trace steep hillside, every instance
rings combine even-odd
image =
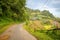
[[[55,17],[51,14],[53,13],[51,13],[47,10],[39,11],[41,10],[36,10],[30,11],[33,9],[28,9],[29,11],[28,10],[29,17],[29,21],[27,25],[27,22],[24,28],[33,35],[39,40],[60,40],[59,36],[60,38],[60,33],[59,35],[60,31],[60,20],[59,22],[60,18]]]

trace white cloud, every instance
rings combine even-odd
[[[52,0],[52,4],[56,4],[60,3],[60,0]]]
[[[60,15],[59,13],[60,13],[60,6],[59,8],[60,0],[48,0],[48,1],[45,5],[43,1],[41,2],[37,0],[28,0],[27,5],[26,6],[33,9],[45,10],[49,10],[52,14],[53,12],[53,15],[58,16]],[[47,0],[45,0],[45,1],[46,1]],[[59,12],[58,12],[58,11],[59,11]]]

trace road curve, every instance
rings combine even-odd
[[[12,27],[5,32],[6,33],[10,32],[10,36],[9,36],[8,40],[38,40],[36,38],[29,33],[24,29],[23,28],[22,24],[17,24],[19,25],[16,25]]]

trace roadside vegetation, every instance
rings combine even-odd
[[[0,18],[1,19],[0,22],[0,34],[4,32],[9,26],[7,26],[15,23],[13,21],[9,19],[9,21],[6,17],[5,19]]]
[[[18,23],[22,22],[26,20],[25,17],[26,16],[25,9],[25,4],[26,0],[0,0],[0,34],[1,34],[8,28],[7,25]]]
[[[42,11],[36,10],[34,10],[28,13],[30,13],[30,21],[29,19],[28,24],[27,22],[24,26],[25,29],[39,40],[60,40],[59,36],[60,38],[60,36],[59,32],[60,34],[60,24],[59,20],[60,18],[57,18],[53,16],[50,12],[46,10]],[[30,8],[29,10],[31,10]]]
[[[49,28],[48,29],[46,29],[42,27],[42,29],[38,27],[38,26],[41,26],[41,25],[37,25],[39,23],[35,24],[32,22],[32,24],[29,23],[29,25],[24,25],[25,30],[26,29],[28,32],[31,33],[32,35],[35,36],[38,40],[60,40],[59,36],[60,37],[60,34],[59,33],[60,33],[60,30],[55,30],[50,28],[50,31]],[[36,22],[36,21],[35,21]],[[37,26],[36,25],[37,25]],[[49,26],[48,26],[49,27]],[[47,27],[46,28],[47,28]]]

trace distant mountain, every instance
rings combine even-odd
[[[55,17],[51,14],[53,13],[51,13],[47,10],[43,10],[41,13],[41,15],[46,16],[52,18],[53,18]]]
[[[31,18],[35,17],[33,18],[38,18],[38,19],[42,18],[47,19],[54,19],[55,21],[55,19],[54,15],[47,10],[45,10],[41,11],[37,9],[35,10],[31,9],[26,7],[27,12],[30,16]]]
[[[32,20],[40,20],[43,24],[43,25],[47,24],[45,25],[54,25],[57,27],[60,23],[60,18],[57,18],[51,13],[47,10],[45,10],[41,11],[37,9],[38,10],[34,10],[32,9],[26,8],[27,10],[28,15],[29,13],[29,19]],[[56,24],[57,24],[58,25],[56,25]]]

